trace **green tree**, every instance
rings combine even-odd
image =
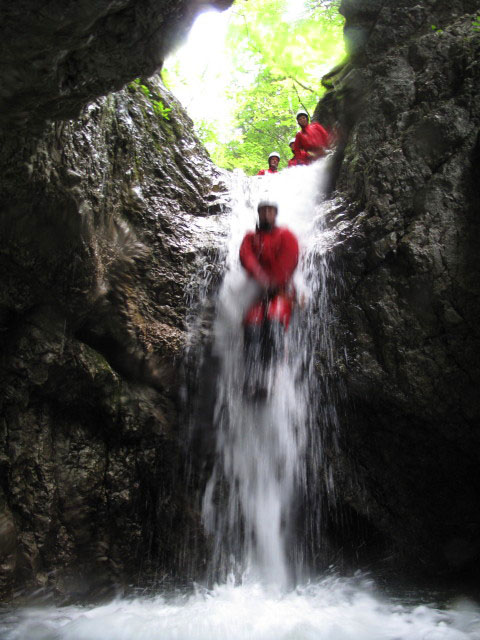
[[[274,150],[280,152],[282,168],[291,156],[288,143],[298,129],[294,116],[299,108],[304,108],[311,114],[324,91],[320,78],[345,56],[342,33],[343,19],[338,12],[339,0],[305,0],[304,5],[298,0],[296,4],[285,0],[237,0],[232,7],[226,43],[232,69],[230,84],[224,91],[235,106],[229,139],[220,139],[218,123],[204,120],[197,124],[197,131],[209,150],[213,160],[220,166],[229,169],[239,167],[252,174],[266,167],[269,153]],[[292,6],[300,6],[301,11],[292,12]]]

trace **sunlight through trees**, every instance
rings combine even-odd
[[[194,120],[197,132],[217,164],[227,169],[240,168],[251,174],[266,166],[268,154],[275,149],[281,156],[281,168],[291,156],[287,143],[297,130],[295,114],[299,108],[305,108],[311,115],[324,90],[320,78],[344,58],[343,29],[343,18],[338,12],[339,0],[263,0],[236,0],[223,23],[217,13],[212,30],[205,19],[202,32],[198,32],[184,50],[168,60],[163,77],[169,87],[182,101]],[[201,72],[201,82],[193,86],[194,78],[189,82],[190,65]],[[189,97],[187,88],[190,84],[192,93]]]

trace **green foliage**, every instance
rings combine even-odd
[[[156,115],[163,118],[163,119],[168,120],[170,119],[169,114],[171,110],[171,108],[165,106],[161,100],[153,100],[152,98],[152,103],[153,109]]]
[[[232,107],[232,122],[217,122],[205,118],[196,124],[196,130],[216,164],[227,169],[240,168],[251,174],[257,173],[260,168],[268,168],[268,155],[275,150],[281,155],[280,168],[285,167],[292,154],[287,144],[298,129],[294,114],[301,108],[312,114],[325,89],[321,84],[321,77],[345,57],[343,38],[343,17],[337,12],[341,0],[254,0],[236,0],[232,6],[226,40],[227,48],[226,55],[230,62],[229,80],[224,92]],[[166,78],[175,94],[175,87],[185,87],[174,61],[167,69]]]
[[[237,126],[235,138],[227,143],[222,151],[225,157],[226,168],[242,167],[247,173],[255,173],[261,168],[268,168],[267,161],[269,153],[275,150],[279,152],[283,167],[291,156],[291,152],[288,146],[288,141],[295,132],[295,108],[291,103],[292,84],[289,79],[276,76],[269,70],[264,68],[260,70],[256,77],[256,85],[250,90],[237,94],[236,98],[237,106],[235,117]]]
[[[196,134],[203,143],[205,145],[208,147],[211,143],[216,143],[217,137],[217,133],[215,125],[205,120],[200,120],[195,123],[195,130]]]
[[[318,20],[324,22],[327,20],[338,22],[339,16],[338,11],[340,4],[340,0],[306,0],[305,5],[306,8],[305,13],[306,17],[311,20]]]
[[[432,32],[433,31],[437,33],[440,34],[444,33],[442,32],[444,31],[440,28],[434,25],[431,25]]]
[[[343,19],[338,13],[339,1],[317,0],[307,0],[300,16],[289,20],[286,0],[257,0],[254,4],[248,0],[237,0],[233,8],[233,15],[228,34],[228,47],[238,73],[249,74],[252,81],[246,86],[238,82],[240,89],[229,88],[237,107],[235,111],[236,136],[221,149],[222,159],[215,150],[212,158],[226,168],[241,167],[248,173],[255,173],[261,168],[267,168],[267,157],[275,149],[281,156],[280,167],[285,166],[291,156],[288,143],[298,129],[294,114],[300,108],[305,108],[311,115],[324,90],[320,81],[323,74],[344,56],[342,31]]]
[[[475,19],[472,22],[472,26],[474,30],[479,31],[480,31],[480,15],[477,15]]]
[[[142,83],[141,79],[139,77],[133,81],[132,85],[137,86],[138,88],[145,96],[150,102],[152,106],[154,112],[157,116],[161,117],[166,120],[169,120],[169,115],[171,108],[165,106],[161,100],[152,93],[148,86]]]

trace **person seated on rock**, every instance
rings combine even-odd
[[[294,150],[294,146],[295,138],[292,138],[289,142],[289,146],[293,154],[292,158],[289,160],[287,165],[288,167],[295,166],[297,163],[295,156]]]
[[[289,325],[295,299],[295,293],[292,277],[297,266],[299,257],[299,247],[297,238],[288,228],[276,226],[278,207],[275,202],[264,200],[258,204],[258,223],[255,230],[247,233],[242,241],[239,254],[241,263],[248,274],[258,284],[258,296],[243,318],[246,372],[246,394],[255,398],[266,397],[265,371],[268,364],[282,353],[285,333]]]
[[[310,164],[319,158],[324,156],[329,145],[329,135],[323,126],[318,123],[309,123],[309,117],[306,111],[300,109],[295,116],[301,129],[296,135],[294,145],[294,153],[297,160],[297,164]]]
[[[261,169],[256,175],[265,175],[266,173],[273,174],[278,172],[278,165],[280,160],[280,156],[278,152],[274,151],[268,157],[268,163],[269,167],[267,170]]]
[[[288,167],[304,164],[308,164],[308,154],[302,150],[299,154],[295,154],[294,148],[295,138],[292,138],[289,143],[289,146],[293,154],[292,158],[288,162]]]

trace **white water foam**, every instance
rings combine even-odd
[[[221,293],[216,326],[216,346],[224,361],[217,413],[219,432],[217,466],[204,499],[204,519],[215,540],[218,563],[244,573],[241,585],[233,575],[211,590],[200,588],[190,595],[118,599],[102,606],[31,607],[2,612],[0,616],[0,640],[480,640],[480,612],[474,604],[464,603],[446,611],[429,604],[412,605],[381,597],[366,580],[329,577],[304,586],[288,587],[290,566],[287,518],[305,484],[305,457],[308,452],[325,478],[324,488],[334,493],[319,442],[312,437],[319,424],[313,421],[320,411],[329,431],[336,429],[335,410],[327,391],[320,399],[308,386],[313,377],[312,347],[318,343],[328,362],[334,356],[328,330],[329,314],[325,282],[328,265],[324,255],[330,241],[321,224],[325,206],[314,197],[324,169],[321,162],[312,167],[299,167],[270,178],[247,180],[238,176],[227,262],[228,269]],[[290,357],[279,367],[268,403],[261,409],[243,403],[238,384],[242,313],[254,292],[238,264],[238,247],[246,229],[254,227],[256,203],[262,192],[272,190],[280,204],[279,223],[289,226],[299,237],[304,252],[296,287],[310,296],[310,301],[291,326]],[[226,499],[215,504],[214,491],[221,476],[230,481]],[[306,370],[300,385],[294,381],[302,368]]]
[[[324,280],[326,263],[319,258],[324,246],[323,216],[328,207],[321,198],[326,162],[321,161],[309,167],[300,167],[260,178],[248,179],[238,175],[232,187],[232,223],[227,255],[227,270],[219,296],[215,329],[215,350],[221,362],[216,413],[217,437],[217,462],[207,487],[203,505],[204,522],[214,541],[217,575],[225,577],[230,571],[242,577],[248,576],[285,588],[303,568],[293,567],[289,545],[292,540],[296,501],[306,489],[305,458],[307,445],[310,449],[309,455],[318,457],[318,474],[322,474],[320,441],[314,434],[318,403],[312,401],[312,388],[314,384],[314,354],[320,331],[326,324],[327,315]],[[304,303],[297,306],[286,340],[284,357],[267,371],[268,396],[266,403],[251,402],[243,392],[245,381],[242,318],[247,308],[259,294],[258,286],[241,268],[238,256],[239,246],[246,231],[255,228],[257,203],[264,199],[276,202],[279,210],[277,224],[291,229],[299,239],[302,257],[294,279],[298,299]]]
[[[209,591],[202,590],[191,596],[168,600],[162,597],[128,600],[117,600],[100,607],[28,608],[0,619],[0,637],[4,640],[478,640],[480,636],[480,611],[468,602],[448,612],[424,605],[410,607],[394,602],[387,602],[375,595],[367,585],[346,579],[328,578],[317,584],[297,589],[282,595],[272,593],[257,583],[236,587],[228,583]]]

